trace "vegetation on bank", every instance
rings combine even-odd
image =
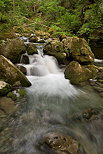
[[[103,31],[103,0],[52,0],[1,0],[0,3],[0,34],[0,38],[5,37],[14,37],[14,32],[25,33],[32,33],[36,30],[47,31],[56,36],[67,35],[71,36],[76,35],[81,37],[85,37],[87,39],[97,39],[102,37]]]

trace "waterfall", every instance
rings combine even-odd
[[[61,97],[70,97],[78,94],[80,92],[74,86],[70,84],[69,80],[67,80],[64,78],[64,74],[62,70],[59,68],[58,63],[55,57],[46,55],[44,55],[43,50],[44,44],[37,44],[37,48],[38,54],[31,55],[23,54],[27,56],[28,56],[29,60],[29,64],[19,64],[22,65],[26,68],[27,72],[27,78],[31,81],[32,85],[29,89],[28,87],[28,92],[30,89],[31,93],[39,93],[37,94],[42,95],[44,94],[50,96],[54,95],[57,96],[59,95]],[[21,62],[23,57],[22,55]]]

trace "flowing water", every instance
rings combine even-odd
[[[27,94],[28,98],[28,102],[26,107],[26,111],[24,112],[16,123],[15,132],[13,136],[12,151],[11,153],[16,154],[49,154],[49,152],[44,152],[40,147],[40,140],[49,132],[60,132],[68,135],[68,134],[72,136],[78,140],[85,150],[86,154],[103,154],[103,149],[102,145],[103,143],[103,123],[102,119],[98,120],[94,120],[90,122],[88,122],[83,119],[83,117],[81,121],[76,120],[77,116],[82,114],[86,110],[93,108],[99,109],[101,112],[103,107],[103,99],[96,93],[94,91],[90,86],[86,86],[81,89],[74,86],[70,84],[70,81],[64,78],[64,74],[62,70],[58,67],[58,63],[54,57],[43,55],[43,49],[41,45],[38,48],[38,54],[27,56],[29,57],[30,65],[20,64],[27,68],[27,78],[32,82],[32,86],[26,89]]]

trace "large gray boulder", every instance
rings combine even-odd
[[[0,80],[2,80],[12,85],[16,82],[19,81],[20,81],[21,85],[25,87],[27,87],[31,85],[31,83],[29,81],[21,71],[10,61],[6,58],[4,56],[0,55]]]
[[[10,39],[6,41],[2,41],[0,44],[0,55],[2,55],[9,59],[14,63],[18,63],[20,59],[22,52],[23,54],[26,50],[26,48],[23,41],[19,39]]]

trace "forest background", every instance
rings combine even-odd
[[[76,36],[83,37],[87,40],[99,40],[99,41],[103,40],[103,0],[0,0],[0,39],[2,39],[9,35],[11,38],[14,32],[23,34],[24,33],[34,33],[35,30],[49,32],[51,35],[56,36],[66,35],[71,36]]]

